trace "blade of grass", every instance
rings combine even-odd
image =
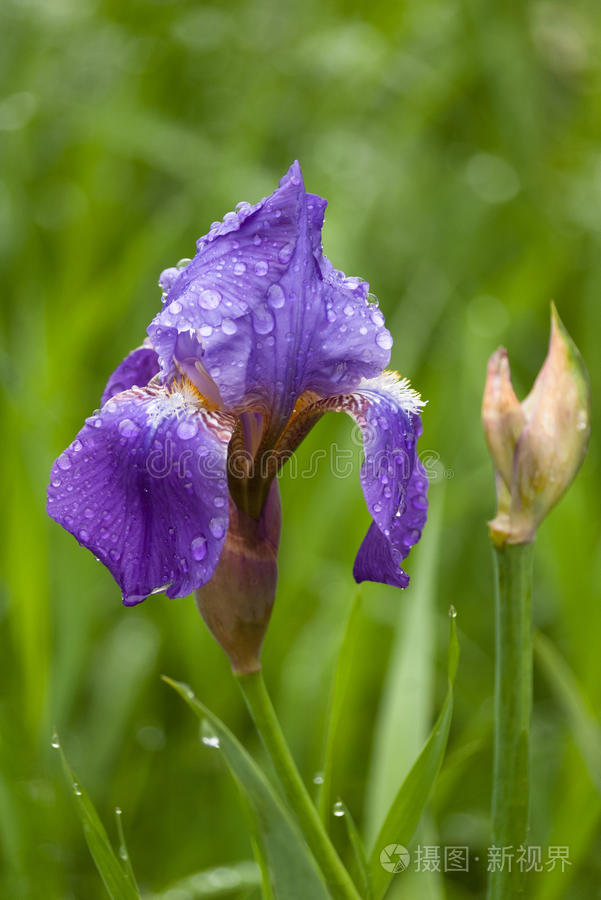
[[[316,900],[327,900],[328,894],[318,869],[294,821],[260,768],[220,719],[199,701],[188,686],[163,676],[163,680],[181,696],[201,721],[206,723],[203,741],[206,745],[219,750],[252,811],[256,828],[255,839],[259,844],[266,859],[274,898],[278,900],[305,900],[309,897]]]
[[[426,743],[398,792],[390,808],[387,816],[374,843],[370,859],[370,868],[375,898],[379,898],[384,895],[389,885],[391,874],[381,865],[380,852],[390,844],[400,844],[407,847],[419,823],[444,758],[451,723],[453,707],[453,687],[457,668],[459,652],[455,621],[455,613],[452,608],[448,664],[448,689],[442,709]]]
[[[74,794],[86,841],[99,873],[111,898],[115,900],[135,900],[139,895],[135,882],[129,874],[130,866],[124,867],[113,849],[103,825],[91,800],[76,777],[67,760],[59,741],[55,732],[51,745],[59,751],[65,774]]]

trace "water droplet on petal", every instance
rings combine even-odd
[[[287,264],[290,260],[294,252],[295,243],[288,243],[281,248],[278,254],[278,258],[279,262],[283,264]]]
[[[221,327],[224,334],[231,335],[235,334],[237,331],[237,324],[231,319],[227,318],[222,321]]]
[[[353,305],[349,303],[345,305],[343,312],[347,317],[351,317],[355,314],[355,309]]]
[[[188,266],[189,264],[192,260],[189,258],[181,258],[176,264],[176,268],[178,269],[182,269]]]
[[[393,345],[393,341],[392,337],[389,332],[385,331],[378,333],[376,337],[376,344],[380,347],[385,350],[389,350]]]
[[[274,320],[272,315],[264,305],[256,309],[253,320],[253,325],[254,329],[258,334],[263,335],[270,333],[273,329],[274,325]]]
[[[268,302],[273,309],[278,309],[284,306],[285,302],[285,294],[282,288],[279,284],[273,284],[269,289],[267,293],[267,298]]]
[[[78,534],[79,539],[82,541],[87,541],[89,538],[89,532],[85,529],[81,529]]]
[[[93,508],[87,507],[84,510],[84,516],[89,519],[93,518],[94,513],[92,509]]]
[[[253,243],[255,246],[259,246],[262,242],[262,238],[259,234],[255,234],[253,238]]]
[[[198,433],[198,426],[195,420],[191,419],[187,419],[180,422],[177,427],[177,436],[183,440],[187,440],[192,438]]]
[[[234,271],[236,275],[241,275],[245,273],[247,267],[245,263],[243,262],[239,262],[234,265]]]
[[[72,450],[75,452],[80,452],[82,448],[82,444],[80,440],[76,439],[72,444]]]
[[[222,298],[220,293],[217,290],[210,290],[205,290],[200,293],[198,301],[200,306],[208,310],[218,308]]]
[[[205,557],[207,552],[206,545],[207,544],[206,539],[202,536],[198,536],[192,540],[191,545],[192,554],[195,560],[200,561]]]
[[[266,275],[268,271],[268,265],[266,261],[260,260],[255,265],[254,270],[255,274],[262,277]]]
[[[213,536],[217,539],[222,538],[225,533],[226,529],[226,524],[224,519],[220,518],[212,518],[209,523],[209,528]]]
[[[180,302],[175,300],[170,303],[168,308],[168,312],[174,315],[179,314],[182,310],[182,306]]]
[[[209,337],[212,333],[214,328],[210,325],[206,324],[200,327],[199,332],[202,337]]]
[[[135,436],[140,430],[138,425],[130,419],[126,418],[119,422],[118,428],[119,434],[126,438],[130,438]]]

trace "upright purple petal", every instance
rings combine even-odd
[[[122,588],[124,604],[131,605],[162,589],[171,597],[184,596],[210,580],[220,557],[228,527],[227,448],[234,424],[231,416],[202,409],[196,389],[184,380],[168,389],[157,385],[131,389],[110,399],[84,426],[75,440],[54,463],[48,494],[48,513],[105,564]]]
[[[110,398],[134,386],[144,387],[160,370],[157,354],[150,344],[147,337],[142,345],[130,352],[119,365],[109,378],[101,399],[101,405],[105,404]]]
[[[170,285],[163,308],[148,329],[165,377],[180,369],[186,352],[185,370],[189,375],[197,361],[202,373],[214,381],[226,408],[237,412],[252,407],[284,423],[299,396],[309,389],[323,396],[352,390],[363,377],[373,377],[388,363],[392,341],[380,311],[367,300],[368,283],[336,272],[320,250],[325,200],[305,192],[299,165],[295,163],[272,195],[254,206],[242,204],[198,242],[198,254],[178,276],[165,282]],[[194,355],[190,357],[189,333],[195,335]],[[186,348],[180,344],[186,334]]]

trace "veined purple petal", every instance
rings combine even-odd
[[[336,272],[320,250],[325,200],[305,192],[300,167],[295,162],[273,195],[252,206],[244,205],[217,224],[198,243],[198,254],[173,282],[162,309],[147,331],[159,355],[163,376],[168,377],[182,365],[181,335],[192,333],[196,339],[196,360],[216,385],[226,408],[238,412],[252,407],[282,422],[288,418],[298,397],[308,389],[325,396],[353,389],[363,377],[373,377],[388,363],[392,341],[380,311],[367,300],[368,283]],[[196,361],[188,355],[185,361],[187,374]]]
[[[105,404],[110,398],[134,386],[144,387],[160,370],[157,354],[150,344],[147,337],[142,345],[130,352],[111,375],[104,390],[101,400],[101,405]]]
[[[416,392],[394,372],[385,372],[376,378],[364,380],[354,392],[342,397],[332,397],[315,404],[313,408],[336,411],[345,411],[357,422],[362,434],[364,449],[364,461],[360,475],[364,496],[373,521],[359,551],[354,568],[356,581],[369,580],[406,587],[409,579],[400,567],[400,563],[419,539],[426,520],[428,483],[425,471],[417,456],[416,444],[422,430],[420,413],[423,403]]]
[[[48,513],[105,564],[122,588],[124,603],[130,606],[163,589],[171,597],[184,596],[209,581],[217,565],[228,528],[228,493],[226,471],[227,446],[235,423],[230,416],[201,408],[195,387],[182,381],[168,389],[154,384],[144,388],[133,388],[110,399],[97,414],[88,419],[75,440],[54,463],[48,493]]]

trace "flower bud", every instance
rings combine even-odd
[[[490,525],[492,539],[497,543],[523,543],[533,540],[537,527],[571,484],[585,456],[590,430],[591,403],[588,376],[581,357],[552,305],[550,345],[546,359],[527,398],[520,405],[513,390],[506,350],[499,348],[490,359],[483,401],[482,416],[486,438],[497,475],[498,513]]]
[[[260,651],[269,622],[277,585],[277,560],[281,523],[281,510],[278,484],[273,482],[259,520],[254,519],[241,510],[230,499],[230,522],[225,544],[214,577],[195,593],[198,608],[208,628],[229,657],[235,674],[246,674],[260,670]]]

